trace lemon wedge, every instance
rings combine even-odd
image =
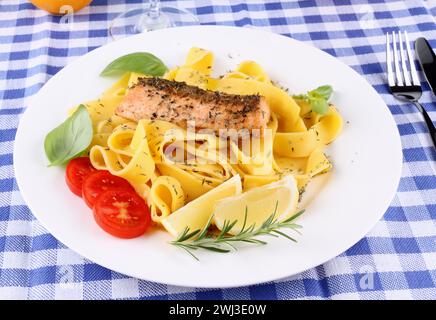
[[[294,177],[290,175],[279,181],[251,189],[247,192],[218,201],[215,205],[213,220],[218,229],[222,230],[225,221],[233,222],[238,221],[229,232],[231,234],[236,234],[240,232],[244,224],[245,214],[247,208],[247,217],[245,225],[245,229],[253,225],[257,228],[276,211],[275,218],[280,221],[292,216],[296,211],[298,204],[299,194],[296,181]]]
[[[183,207],[177,210],[161,221],[162,224],[169,233],[176,237],[188,227],[190,231],[201,230],[206,226],[213,212],[215,203],[219,200],[240,194],[242,190],[241,180],[239,175],[237,175],[218,186],[190,202]]]

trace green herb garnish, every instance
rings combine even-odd
[[[330,85],[325,85],[317,88],[313,90],[307,92],[307,94],[297,95],[292,96],[297,99],[302,99],[309,103],[313,111],[319,114],[323,115],[327,113],[328,107],[328,101],[332,94],[333,90]]]
[[[93,135],[92,123],[89,113],[84,105],[80,105],[72,115],[60,125],[47,134],[44,143],[45,154],[50,162],[50,166],[57,166],[62,165],[83,153],[91,143]]]
[[[212,235],[208,232],[213,216],[209,220],[206,226],[203,230],[196,230],[191,232],[188,227],[174,240],[169,243],[184,250],[198,261],[200,259],[192,252],[199,249],[207,250],[219,253],[226,253],[237,249],[232,243],[241,242],[263,245],[268,243],[256,237],[266,235],[276,237],[282,236],[292,241],[296,242],[296,240],[278,229],[291,229],[297,232],[301,226],[292,222],[297,218],[305,211],[303,209],[291,217],[282,221],[278,221],[275,217],[278,206],[277,201],[273,214],[266,219],[259,228],[255,228],[254,224],[247,227],[246,224],[248,212],[246,207],[243,225],[240,232],[235,235],[228,234],[236,224],[237,220],[232,222],[225,221],[222,229],[218,235]]]
[[[121,75],[127,72],[135,72],[147,75],[156,76],[161,76],[168,70],[164,63],[158,58],[151,53],[143,52],[134,53],[128,54],[118,58],[112,62],[102,71],[101,76],[114,76]]]

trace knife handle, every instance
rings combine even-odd
[[[417,107],[422,114],[429,130],[430,135],[432,139],[435,149],[436,147],[436,129],[430,117],[424,108],[419,102],[415,101],[414,102],[413,102],[415,105]]]
[[[436,95],[436,57],[435,53],[429,43],[426,39],[421,37],[421,38],[416,39],[415,44],[415,53],[417,57],[421,67],[424,73],[424,75],[434,94]]]

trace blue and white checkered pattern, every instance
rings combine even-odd
[[[283,34],[311,44],[335,56],[364,76],[383,97],[394,117],[401,135],[404,159],[402,178],[397,193],[384,217],[367,236],[346,252],[323,265],[290,278],[262,285],[223,290],[183,288],[153,283],[127,277],[92,263],[61,244],[36,221],[21,197],[14,177],[12,152],[18,121],[32,97],[51,76],[77,57],[110,41],[107,30],[111,21],[117,14],[140,5],[142,0],[94,0],[92,5],[76,14],[70,24],[61,23],[61,18],[47,15],[24,0],[1,0],[0,5],[0,298],[52,299],[57,298],[90,299],[291,299],[297,298],[366,299],[436,299],[436,154],[422,118],[413,106],[396,101],[388,92],[384,75],[385,52],[384,33],[398,29],[407,30],[411,39],[424,35],[436,48],[436,3],[432,0],[308,0],[304,1],[252,0],[189,0],[164,2],[192,10],[204,24],[218,24],[257,28]],[[422,101],[433,119],[436,120],[436,97],[432,96],[426,83],[422,82],[424,90]]]

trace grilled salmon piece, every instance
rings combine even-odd
[[[140,78],[137,84],[131,87],[121,103],[116,109],[115,113],[120,116],[131,120],[138,121],[142,119],[155,119],[168,121],[186,128],[186,121],[195,121],[196,128],[202,128],[214,130],[225,129],[261,129],[265,128],[270,118],[270,110],[264,97],[257,95],[236,95],[204,90],[194,86],[190,86],[183,82],[172,81],[159,78]]]

